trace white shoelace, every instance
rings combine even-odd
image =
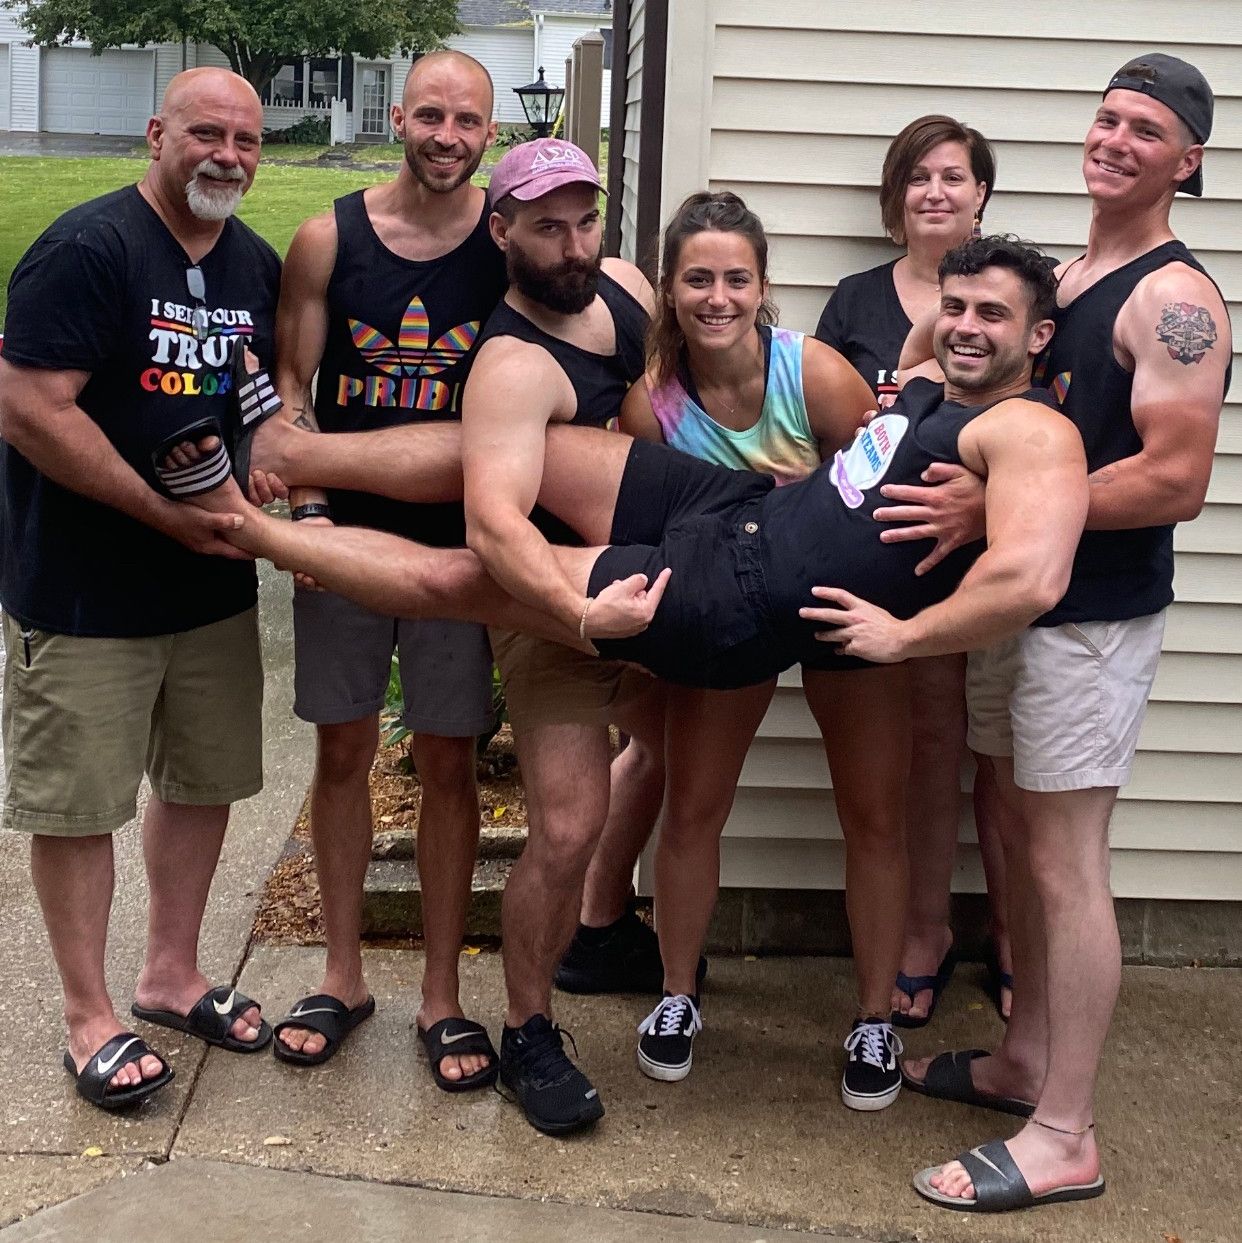
[[[692,999],[683,993],[663,998],[657,1007],[638,1025],[637,1030],[640,1034],[658,1035],[662,1037],[681,1034],[687,1010],[691,1017],[692,1034],[700,1032],[703,1026],[699,1011]]]
[[[863,1023],[852,1031],[844,1043],[844,1048],[852,1054],[861,1044],[861,1057],[863,1061],[882,1070],[888,1069],[889,1054],[895,1059],[904,1052],[903,1044],[888,1022]]]

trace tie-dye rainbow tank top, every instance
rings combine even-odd
[[[778,486],[804,478],[820,465],[819,444],[809,425],[802,385],[803,333],[772,327],[764,399],[759,418],[753,426],[740,432],[723,426],[710,417],[676,376],[657,388],[649,388],[650,403],[667,444],[700,459],[731,468],[760,471],[774,475]]]

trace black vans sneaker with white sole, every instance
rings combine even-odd
[[[702,1028],[698,999],[684,994],[666,995],[656,1008],[637,1026],[640,1037],[637,1053],[639,1068],[648,1077],[659,1081],[674,1082],[682,1080],[689,1074],[692,1063],[692,1048],[694,1037]]]
[[[896,1059],[903,1051],[902,1043],[887,1019],[870,1018],[856,1020],[844,1045],[848,1055],[841,1085],[842,1101],[848,1108],[863,1111],[877,1111],[885,1108],[894,1102],[901,1089],[901,1073]]]
[[[519,1028],[503,1027],[499,1059],[499,1081],[515,1097],[530,1124],[546,1134],[561,1135],[591,1126],[604,1115],[604,1107],[595,1088],[564,1052],[562,1036],[569,1035],[543,1015],[537,1014]]]

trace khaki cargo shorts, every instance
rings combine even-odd
[[[144,770],[156,795],[166,802],[205,806],[230,804],[262,789],[262,672],[256,617],[254,608],[225,620],[177,634],[132,638],[78,637],[25,628],[6,614],[3,619],[5,650],[2,719],[5,773],[3,828],[62,837],[109,833],[136,816],[136,797]]]
[[[656,684],[651,675],[631,665],[604,660],[551,641],[492,627],[489,633],[496,662],[501,674],[509,717],[516,727],[564,723],[608,725],[618,719],[616,715],[651,691]]]
[[[1160,653],[1166,615],[1162,613],[1119,621],[1068,623],[1053,627],[1033,627],[989,649],[969,654],[967,665],[968,746],[977,753],[996,757],[1013,756],[1015,784],[1028,791],[1049,792],[1124,786],[1129,780],[1139,735]]]

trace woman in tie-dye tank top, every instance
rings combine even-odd
[[[686,200],[666,229],[657,309],[649,337],[649,367],[644,383],[635,384],[622,408],[622,429],[733,468],[767,471],[781,484],[805,477],[841,445],[821,440],[831,403],[849,400],[865,411],[873,402],[867,386],[838,352],[810,337],[775,326],[775,309],[768,299],[766,238],[758,218],[732,193],[699,193]],[[845,848],[849,909],[859,987],[858,1018],[884,1024],[883,1040],[898,1047],[888,1025],[891,987],[901,948],[906,886],[904,778],[909,757],[909,696],[905,668],[859,665],[857,669],[831,671],[802,667],[805,697],[824,740]],[[763,685],[733,692],[667,687],[666,752],[668,771],[664,816],[655,858],[656,919],[665,971],[666,1008],[691,1014],[690,1039],[700,1023],[695,972],[719,886],[719,837],[731,808],[748,745],[774,694],[775,679]],[[689,1040],[681,1041],[684,1057],[662,1058],[668,1024],[660,1009],[643,1025],[639,1066],[653,1078],[679,1078],[689,1071]],[[895,1098],[899,1082],[892,1073],[885,1091],[863,1098],[843,1084],[845,1102],[857,1108],[878,1109]],[[838,835],[830,824],[814,831],[831,839]],[[805,836],[805,827],[789,823],[790,835]]]

